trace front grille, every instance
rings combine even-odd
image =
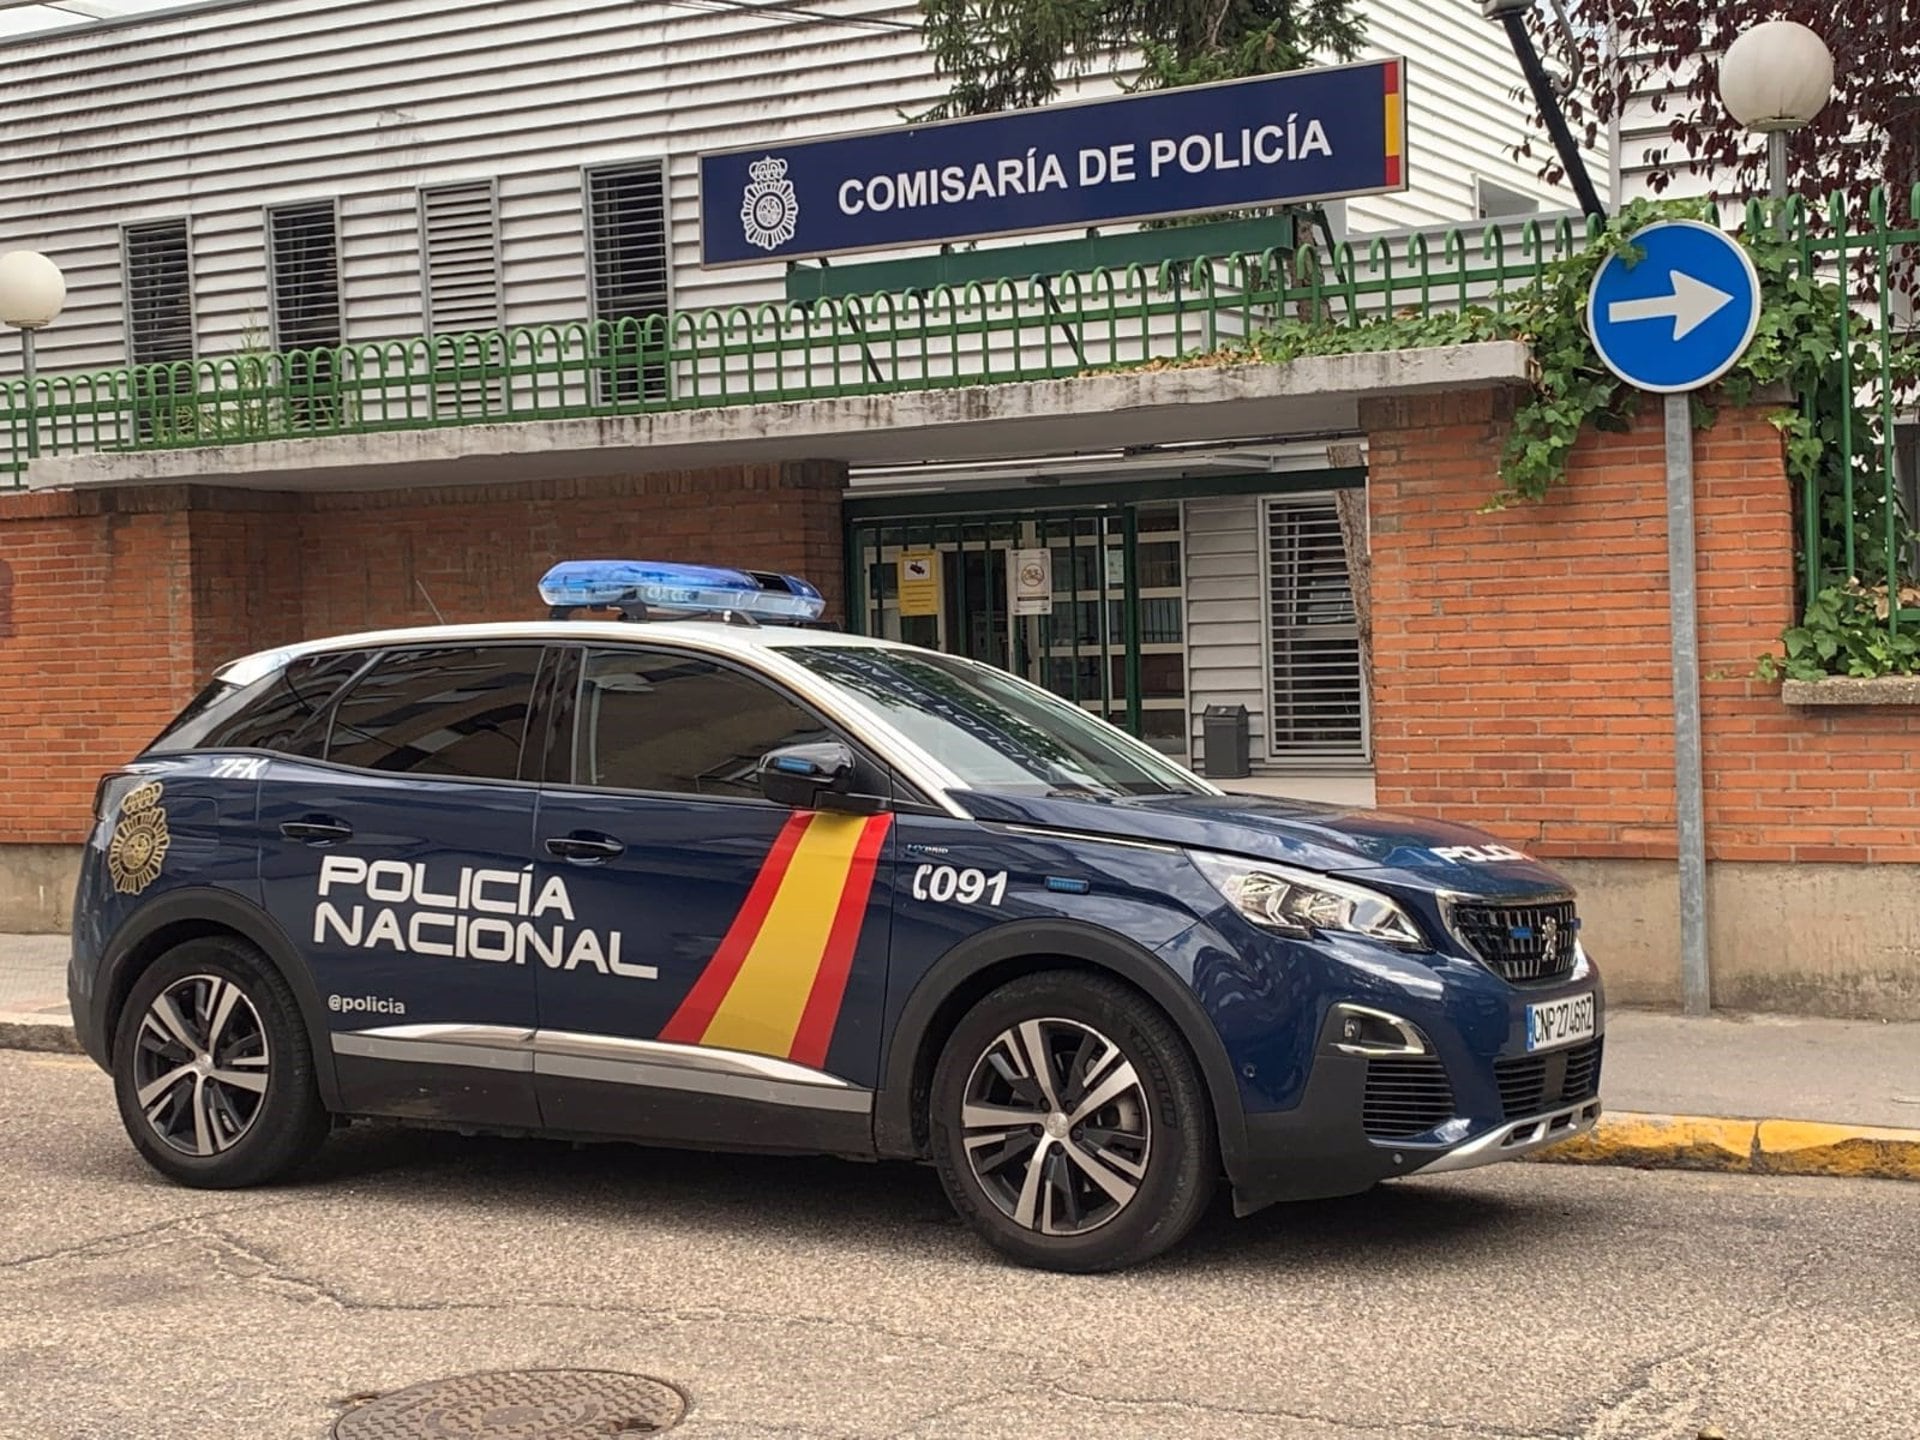
[[[1442,1063],[1432,1056],[1375,1058],[1368,1061],[1363,1110],[1363,1129],[1369,1137],[1384,1139],[1406,1138],[1426,1132],[1450,1119],[1454,1109],[1452,1092]]]
[[[1496,1060],[1495,1073],[1506,1120],[1516,1120],[1593,1098],[1598,1093],[1602,1056],[1603,1039],[1597,1038],[1580,1045],[1556,1051]]]
[[[1579,923],[1572,900],[1501,904],[1462,900],[1454,903],[1451,917],[1456,934],[1486,965],[1503,978],[1514,983],[1554,982],[1571,974],[1575,961],[1576,937]]]

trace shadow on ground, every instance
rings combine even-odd
[[[402,1205],[413,1199],[440,1212],[466,1201],[495,1220],[662,1220],[684,1233],[723,1235],[745,1228],[800,1247],[857,1236],[870,1247],[922,1258],[932,1251],[983,1258],[988,1255],[954,1215],[930,1166],[660,1149],[618,1143],[578,1144],[540,1139],[501,1139],[362,1124],[334,1135],[319,1159],[285,1189],[322,1191],[340,1185]],[[1386,1272],[1425,1259],[1489,1249],[1511,1259],[1536,1247],[1545,1258],[1604,1226],[1604,1212],[1587,1200],[1535,1183],[1520,1197],[1472,1179],[1390,1182],[1356,1197],[1272,1206],[1243,1219],[1233,1216],[1225,1185],[1189,1240],[1153,1267],[1213,1273],[1294,1268],[1328,1262],[1351,1266],[1364,1255]]]

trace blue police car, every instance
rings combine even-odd
[[[85,1048],[113,1077],[127,1132],[153,1167],[189,1186],[240,1187],[282,1176],[352,1118],[676,1145],[932,1160],[958,1212],[1006,1256],[1063,1271],[1114,1269],[1160,1253],[1193,1226],[1223,1176],[1239,1210],[1514,1158],[1586,1131],[1598,1116],[1604,997],[1565,884],[1523,854],[1448,823],[1226,794],[1076,706],[1002,671],[944,654],[807,627],[821,600],[803,580],[702,568],[576,562],[547,576],[548,621],[383,631],[295,645],[232,662],[136,760],[102,779],[75,911],[71,1004]]]

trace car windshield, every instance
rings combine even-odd
[[[1208,793],[1190,773],[1120,736],[1076,705],[990,667],[935,653],[860,647],[805,646],[785,649],[782,654],[822,678],[853,692],[912,742],[975,790],[1026,795],[1143,795]]]

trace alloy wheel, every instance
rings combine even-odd
[[[1085,1023],[1059,1018],[1025,1020],[999,1034],[973,1066],[965,1091],[960,1119],[965,1152],[974,1178],[999,1209],[1021,1227],[1047,1236],[1079,1236],[1111,1222],[1132,1201],[1146,1175],[1151,1148],[1151,1116],[1145,1090],[1133,1064],[1115,1043]]]
[[[153,1133],[170,1148],[190,1156],[209,1157],[229,1150],[249,1132],[260,1112],[269,1080],[269,1051],[259,1012],[237,984],[219,975],[196,974],[177,981],[157,995],[142,1018],[134,1052],[134,1084],[137,1103]]]

